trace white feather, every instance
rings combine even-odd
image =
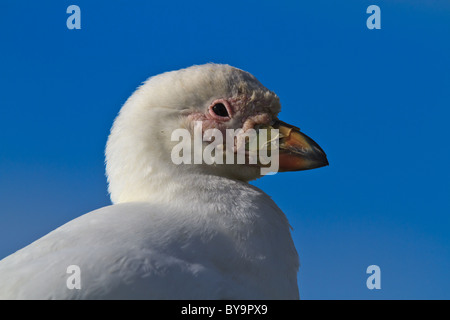
[[[26,247],[0,261],[0,298],[5,299],[298,299],[297,281],[298,257],[291,237],[289,224],[284,214],[264,192],[245,182],[260,176],[257,170],[239,165],[210,166],[204,165],[174,165],[170,160],[170,151],[173,144],[170,140],[170,131],[187,125],[182,115],[187,110],[202,110],[214,98],[231,96],[244,92],[267,97],[272,101],[271,109],[275,115],[279,110],[278,98],[248,73],[226,65],[210,64],[167,73],[151,78],[132,95],[123,107],[113,126],[107,145],[106,154],[109,189],[114,205],[95,210],[69,222]],[[80,266],[81,289],[69,289],[66,284],[68,277],[67,268],[70,264]]]

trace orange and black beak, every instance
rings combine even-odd
[[[279,172],[288,171],[296,171],[305,170],[323,167],[329,164],[325,153],[317,143],[309,137],[300,131],[300,129],[279,120],[276,120],[271,126],[275,129],[279,130]]]

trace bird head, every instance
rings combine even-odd
[[[150,78],[129,98],[120,111],[111,130],[106,147],[106,167],[111,197],[113,203],[144,200],[156,190],[162,190],[171,176],[179,178],[185,175],[215,175],[235,180],[248,181],[261,177],[262,168],[270,166],[258,160],[249,161],[253,151],[256,155],[264,145],[266,154],[276,155],[277,166],[274,171],[296,171],[316,168],[328,165],[325,153],[316,143],[297,128],[277,119],[281,108],[278,96],[263,86],[254,76],[247,72],[227,65],[217,64],[207,64],[161,74]],[[239,150],[244,154],[244,163],[237,161]],[[255,138],[255,144],[250,147],[251,138]],[[205,159],[205,155],[209,155],[210,159]]]

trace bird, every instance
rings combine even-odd
[[[259,133],[263,127],[272,129],[279,134],[267,138],[276,141],[279,151],[277,172],[305,170],[328,166],[327,156],[319,145],[296,127],[278,119],[281,106],[279,97],[260,83],[252,74],[227,64],[207,63],[152,76],[142,83],[122,106],[110,130],[105,150],[106,175],[112,204],[79,216],[0,261],[0,299],[87,299],[112,299],[196,300],[200,299],[225,300],[266,299],[299,300],[297,278],[299,259],[291,234],[292,229],[286,216],[268,194],[248,182],[262,177],[263,163],[220,163],[220,155],[213,164],[192,160],[199,151],[204,152],[209,145],[207,138],[180,163],[174,161],[174,149],[180,142],[172,134],[179,129],[194,136],[198,122],[202,125],[199,132],[202,136],[211,128],[222,134],[230,130]],[[226,152],[236,153],[238,136],[227,140],[233,147]]]

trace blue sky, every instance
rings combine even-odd
[[[138,85],[148,77],[166,71],[208,62],[227,63],[251,72],[266,86],[278,94],[282,103],[281,119],[296,125],[320,144],[328,155],[330,167],[310,171],[278,174],[254,182],[274,199],[289,218],[300,257],[299,287],[302,299],[450,299],[450,170],[449,129],[450,105],[450,3],[446,1],[231,1],[223,2],[201,1],[59,1],[31,2],[3,0],[0,7],[0,258],[12,253],[73,218],[97,208],[110,204],[104,172],[104,146],[112,123],[122,104]],[[71,3],[81,7],[81,30],[68,30],[66,9]],[[368,30],[366,9],[371,3],[381,7],[381,30]],[[381,268],[381,290],[368,290],[366,268],[374,264]]]

